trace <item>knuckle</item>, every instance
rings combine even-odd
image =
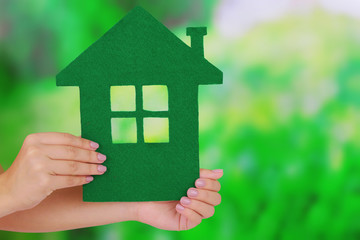
[[[211,188],[215,191],[219,191],[221,187],[219,182],[217,181],[212,181],[211,186]]]
[[[211,208],[208,213],[207,212],[206,218],[209,218],[213,216],[215,212],[215,208],[213,207],[212,207]]]
[[[32,171],[37,173],[42,172],[44,172],[45,168],[44,164],[42,162],[36,161],[36,162],[31,164],[31,169]]]
[[[40,154],[40,148],[38,146],[34,145],[31,145],[26,148],[26,152],[27,156],[32,157],[38,157]]]
[[[221,202],[221,195],[218,193],[216,193],[216,195],[215,206],[219,205]]]
[[[77,153],[75,148],[70,146],[66,148],[67,153],[69,157],[74,159],[76,157]]]
[[[68,165],[69,168],[72,173],[76,173],[78,171],[79,167],[77,163],[75,162],[69,162]]]
[[[200,172],[200,178],[205,178],[209,176],[209,170],[207,169],[201,169]]]
[[[67,141],[71,141],[71,137],[72,135],[68,133],[60,133],[62,137],[63,138]]]
[[[38,183],[40,187],[46,189],[45,191],[47,191],[48,188],[50,184],[50,180],[48,176],[44,175],[41,175],[38,180]]]
[[[62,137],[66,143],[67,142],[70,145],[76,145],[76,139],[77,141],[76,137],[68,133],[61,133]]]
[[[81,145],[82,144],[78,142],[80,142],[78,138],[74,136],[69,134],[68,139],[70,145],[77,146]]]
[[[68,136],[65,138],[67,143],[72,146],[76,146],[76,140],[75,139]]]
[[[93,162],[98,163],[99,162],[98,157],[98,153],[96,152],[89,152],[90,156],[90,159],[94,160],[93,161]]]
[[[66,180],[66,185],[71,186],[72,186],[76,184],[75,178],[73,177],[67,177]]]
[[[35,133],[27,135],[24,142],[27,144],[29,144],[33,143],[37,141],[37,135],[38,134]]]
[[[86,154],[86,158],[90,160],[95,161],[96,157],[96,153],[94,152],[86,151],[85,149]]]
[[[82,142],[79,137],[77,137],[71,134],[65,133],[64,132],[64,136],[63,136],[66,142],[68,142],[69,145],[76,146],[82,146]]]
[[[203,199],[209,199],[210,196],[208,191],[204,190],[206,191],[200,191],[200,193]]]
[[[90,146],[90,141],[82,138],[80,137],[78,137],[79,144],[82,146],[80,147],[87,148]]]
[[[215,190],[216,190],[217,185],[216,185],[215,181],[208,179],[207,179],[206,183],[209,187],[210,189]]]
[[[98,173],[97,166],[92,164],[88,164],[88,172],[90,175],[93,174],[97,174]]]

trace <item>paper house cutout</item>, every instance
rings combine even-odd
[[[113,201],[149,201],[178,200],[185,195],[188,188],[194,186],[194,182],[199,176],[198,85],[203,84],[222,84],[222,72],[204,59],[203,50],[203,37],[206,33],[206,28],[187,28],[187,33],[191,38],[191,48],[184,43],[162,24],[140,7],[136,7],[56,76],[56,82],[58,86],[79,86],[80,94],[81,127],[82,137],[98,142],[101,147],[97,150],[106,155],[108,159],[104,163],[108,168],[107,172],[103,175],[95,177],[94,181],[83,186],[83,200],[96,202]],[[166,86],[168,97],[168,109],[164,111],[152,111],[143,109],[143,92],[144,86]],[[112,111],[110,91],[111,86],[131,86],[135,93],[135,109],[131,111]],[[136,123],[136,136],[129,142],[113,143],[112,130],[112,124],[123,121]],[[151,120],[154,118],[168,123],[168,139],[164,138],[159,142],[148,142],[144,138],[145,127],[151,130]]]

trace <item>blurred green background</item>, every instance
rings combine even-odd
[[[6,170],[16,156],[26,135],[34,132],[59,131],[80,135],[79,93],[77,88],[59,88],[55,86],[55,75],[136,5],[144,7],[189,45],[190,39],[184,35],[186,26],[208,26],[208,34],[205,39],[205,57],[224,72],[224,85],[200,86],[200,159],[202,168],[224,168],[221,192],[223,199],[214,216],[192,230],[178,233],[159,230],[140,223],[128,222],[71,231],[40,234],[11,233],[0,231],[0,239],[34,240],[153,239],[360,239],[360,2],[356,0],[224,0],[220,1],[160,0],[136,1],[116,0],[66,1],[62,0],[0,0],[0,161]]]

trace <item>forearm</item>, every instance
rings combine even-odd
[[[14,210],[13,202],[9,197],[9,192],[7,188],[6,189],[6,185],[3,180],[3,173],[4,171],[0,164],[0,219],[4,216],[8,215],[14,212],[15,208]]]
[[[3,185],[2,184],[0,180],[0,221],[1,219],[1,218],[10,214],[14,212],[13,205],[12,207],[11,201],[8,196],[5,190]]]
[[[66,230],[87,227],[100,225],[123,221],[137,220],[136,203],[124,202],[116,202],[112,203],[108,202],[102,203],[98,203],[82,202],[82,187],[75,187],[55,191],[46,199],[37,206],[29,210],[21,211],[13,213],[0,219],[0,229],[5,230],[21,232],[48,232]]]

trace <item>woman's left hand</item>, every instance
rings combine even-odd
[[[137,203],[137,209],[138,221],[145,223],[160,229],[180,231],[181,230],[187,230],[193,228],[201,223],[202,219],[212,217],[215,211],[214,206],[220,205],[221,199],[221,195],[218,193],[220,189],[220,184],[218,181],[223,175],[223,171],[220,169],[216,170],[200,169],[200,178],[196,180],[195,184],[196,188],[190,188],[187,192],[187,196],[182,197],[179,201],[147,202],[141,202]]]

